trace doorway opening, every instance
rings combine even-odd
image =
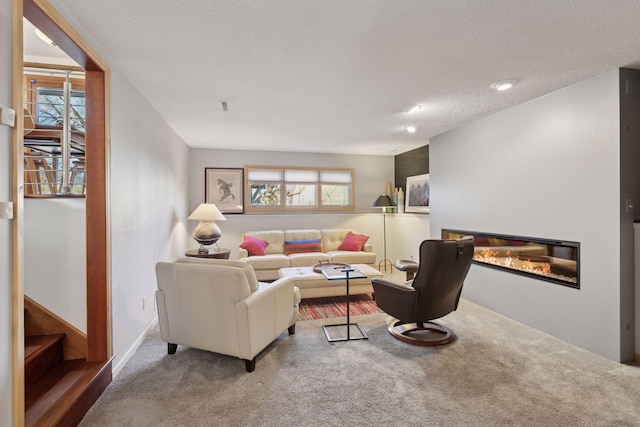
[[[86,256],[82,262],[86,263],[86,363],[102,366],[100,379],[91,387],[99,393],[65,414],[62,419],[70,425],[76,424],[111,380],[111,353],[109,297],[108,187],[107,183],[108,159],[107,145],[109,124],[108,119],[109,67],[97,54],[46,0],[13,0],[13,105],[22,106],[25,100],[22,91],[24,59],[23,55],[22,18],[26,18],[45,34],[85,71],[85,101],[86,125],[84,130],[86,142],[83,198],[86,206]],[[24,267],[24,167],[24,111],[17,111],[17,124],[13,131],[12,196],[17,203],[13,225],[12,278],[13,300],[12,306],[13,402],[14,425],[29,424],[32,420],[25,417],[25,387],[24,338],[25,334]],[[57,179],[52,179],[52,185],[57,186]]]

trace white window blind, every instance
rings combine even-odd
[[[352,173],[348,171],[320,171],[320,181],[325,183],[329,182],[334,183],[350,184],[352,181]]]
[[[283,169],[249,169],[247,175],[249,181],[274,182],[279,182],[283,181]]]
[[[354,210],[354,196],[355,192],[353,176],[354,172],[352,169],[269,166],[247,166],[244,171],[247,179],[245,192],[248,196],[247,212],[327,211]]]

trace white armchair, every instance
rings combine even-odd
[[[295,334],[295,323],[298,318],[299,291],[290,279],[282,279],[269,283],[258,283],[252,265],[239,261],[190,258],[171,263],[160,262],[156,265],[157,287],[156,296],[161,336],[168,345],[168,354],[176,353],[178,344],[242,358],[245,362],[247,371],[252,372],[255,368],[256,356],[286,329],[291,334]]]

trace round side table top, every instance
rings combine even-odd
[[[205,258],[228,259],[230,255],[230,250],[223,248],[206,248],[204,252],[199,249],[190,250],[185,252],[185,256],[190,257]]]

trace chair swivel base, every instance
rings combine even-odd
[[[432,322],[425,322],[421,324],[411,323],[406,323],[401,321],[397,321],[388,325],[388,332],[395,338],[409,344],[421,346],[434,346],[447,344],[453,341],[455,338],[453,331],[442,325]]]

